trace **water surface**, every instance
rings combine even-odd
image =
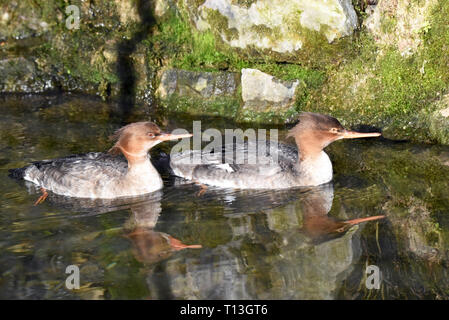
[[[107,137],[124,123],[152,119],[164,129],[184,128],[192,132],[192,120],[202,120],[202,130],[217,128],[258,127],[251,124],[242,125],[216,117],[203,118],[149,111],[138,106],[126,120],[116,117],[116,105],[92,98],[69,96],[4,96],[0,98],[0,268],[0,298],[13,299],[397,299],[435,298],[449,298],[448,262],[449,200],[449,147],[421,145],[377,139],[338,141],[326,149],[334,164],[334,182],[319,188],[264,191],[243,191],[209,188],[201,196],[199,187],[163,173],[164,189],[151,195],[116,201],[88,201],[52,195],[41,205],[33,206],[40,193],[31,185],[8,178],[8,169],[25,165],[32,161],[91,151],[105,151],[112,145]],[[80,290],[68,290],[65,285],[67,265],[77,265],[80,269]],[[379,290],[366,288],[366,267],[375,264],[382,273]],[[384,214],[386,219],[344,228],[339,221]],[[150,152],[156,159],[161,151],[168,152],[175,143],[164,143]],[[188,245],[201,245],[201,248],[180,249],[170,245],[178,241]],[[280,139],[285,139],[285,130],[281,127]]]

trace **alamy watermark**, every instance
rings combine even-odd
[[[76,265],[70,265],[66,267],[65,273],[70,275],[66,278],[65,284],[67,289],[71,290],[80,288],[80,271],[78,266]]]
[[[224,129],[224,140],[222,131],[214,128],[207,129],[201,133],[201,121],[193,121],[193,137],[190,139],[183,139],[171,149],[171,157],[178,153],[185,153],[189,155],[189,159],[182,159],[190,164],[218,163],[249,164],[265,164],[278,162],[278,129],[270,129],[269,132],[265,129],[256,129],[249,128],[244,131],[241,129]],[[176,129],[171,134],[187,134],[189,130],[181,129]],[[210,142],[203,148],[201,148],[203,142]]]
[[[68,16],[65,21],[66,28],[70,30],[75,29],[79,29],[80,25],[80,10],[78,6],[74,5],[70,5],[66,7],[65,11]]]
[[[380,276],[381,276],[379,267],[375,265],[370,265],[366,268],[365,272],[367,276],[365,283],[367,289],[380,289],[380,283],[381,279]]]

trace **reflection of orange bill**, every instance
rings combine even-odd
[[[170,246],[175,250],[180,250],[188,248],[196,249],[197,248],[202,248],[202,245],[186,245],[181,242],[181,241],[170,236],[169,235],[170,242]]]

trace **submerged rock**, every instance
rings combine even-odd
[[[300,82],[299,80],[293,81],[282,81],[268,74],[262,72],[256,69],[242,69],[242,97],[244,104],[243,108],[261,112],[277,110],[275,111],[285,111],[294,104],[295,100],[296,91]]]
[[[389,213],[389,218],[397,234],[401,235],[400,239],[404,239],[402,244],[406,250],[413,253],[419,257],[429,261],[439,261],[445,259],[446,246],[438,224],[431,216],[431,212],[421,200],[411,197],[408,201],[408,209],[401,208],[391,200],[384,205],[384,209]],[[408,212],[405,215],[403,211]]]
[[[308,41],[308,34],[314,31],[324,35],[329,42],[351,34],[357,26],[357,16],[350,0],[309,1],[300,0],[290,1],[275,0],[243,1],[221,0],[207,0],[198,7],[197,2],[187,0],[187,8],[198,30],[203,31],[209,29],[220,35],[223,41],[232,47],[251,50],[251,48],[261,49],[275,54],[292,54],[303,47],[304,43]]]

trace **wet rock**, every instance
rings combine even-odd
[[[107,63],[113,65],[117,63],[118,57],[117,46],[117,42],[115,39],[111,39],[107,41],[106,40],[102,53]]]
[[[146,34],[150,35],[150,31],[142,29],[142,23],[137,4],[134,0],[99,2],[86,2],[74,3],[80,10],[80,24],[78,29],[68,29],[65,23],[67,2],[50,1],[43,3],[27,0],[10,2],[0,6],[2,10],[0,16],[0,68],[2,76],[0,80],[0,92],[41,92],[56,88],[71,92],[80,92],[115,98],[121,96],[120,85],[124,81],[124,76],[130,75],[132,90],[138,101],[152,102],[153,89],[152,84],[154,71],[149,66],[150,47],[143,45]],[[129,61],[129,67],[120,74],[117,72],[119,61]],[[126,49],[120,56],[119,50],[120,45]]]
[[[445,94],[440,100],[436,101],[430,109],[430,111],[426,111],[422,112],[421,121],[425,123],[423,124],[428,127],[428,131],[431,137],[439,143],[444,144],[449,144],[449,94]]]
[[[238,73],[224,72],[200,72],[175,69],[169,69],[162,72],[160,83],[157,92],[160,98],[165,99],[173,95],[198,98],[206,98],[204,99],[214,98],[222,96],[235,96],[237,93],[237,89],[240,83],[240,77]]]
[[[39,36],[47,32],[54,23],[55,13],[49,11],[45,16],[41,15],[41,10],[37,9],[37,4],[32,2],[22,1],[10,1],[0,5],[0,40],[4,40],[9,38],[18,39],[22,39],[34,36]]]
[[[161,17],[165,15],[169,9],[170,7],[170,1],[164,0],[156,0],[154,6],[154,13],[157,17]]]
[[[46,75],[41,75],[38,70],[35,63],[22,57],[18,57],[14,58],[9,58],[0,60],[0,74],[2,75],[0,78],[0,92],[17,92],[21,93],[42,92],[48,90],[53,89],[53,84],[50,77]]]
[[[140,43],[134,53],[129,56],[133,64],[136,79],[135,86],[135,91],[137,99],[151,104],[153,100],[153,96],[154,92],[153,85],[155,73],[148,58],[149,54],[149,48]]]
[[[407,56],[413,54],[422,42],[421,36],[426,32],[426,28],[429,28],[430,24],[428,20],[432,9],[438,0],[422,1],[418,1],[406,0],[400,1],[380,0],[376,6],[368,6],[367,11],[370,16],[365,20],[364,24],[368,31],[372,33],[377,43],[386,46],[396,46],[402,56]]]
[[[234,253],[235,249],[227,245],[221,245],[210,250],[200,251],[196,257],[180,257],[176,259],[170,259],[166,264],[166,285],[171,291],[174,297],[185,299],[249,299],[253,298],[248,291],[245,276],[241,271],[243,267],[240,259]],[[147,280],[150,291],[156,295],[153,298],[159,299],[163,297],[158,296],[158,290],[156,290],[154,279],[160,275],[154,272]],[[180,270],[180,260],[185,266]]]
[[[444,109],[438,111],[438,112],[440,115],[441,116],[445,118],[448,118],[449,116],[449,107]]]
[[[299,80],[293,81],[282,81],[268,74],[262,72],[256,69],[242,69],[242,97],[244,104],[243,108],[261,112],[272,111],[285,111],[294,104],[295,100],[296,91],[300,82]]]
[[[169,69],[159,73],[160,82],[156,95],[169,105],[170,109],[193,114],[210,114],[236,118],[242,121],[260,121],[283,122],[282,117],[286,112],[290,112],[296,100],[297,93],[304,88],[304,82],[300,80],[290,81],[284,81],[255,69],[242,69],[241,74],[229,72],[203,72],[174,69]]]
[[[219,35],[225,43],[235,48],[246,49],[249,53],[254,48],[266,51],[281,59],[283,54],[291,54],[303,47],[304,43],[308,41],[308,35],[311,31],[321,33],[330,43],[334,40],[351,34],[357,25],[357,17],[350,0],[331,0],[324,2],[299,0],[286,2],[281,0],[267,1],[263,0],[255,1],[207,0],[198,7],[197,1],[187,1],[187,8],[197,29],[201,31],[210,29]]]
[[[140,22],[141,20],[136,6],[133,0],[114,0],[119,15],[120,21],[122,25],[126,25],[130,23],[136,22]]]
[[[410,198],[408,201],[407,214],[402,213],[403,209],[394,204],[394,201],[390,201],[385,204],[384,208],[388,213],[388,217],[401,239],[405,239],[404,243],[406,250],[412,252],[419,257],[431,261],[438,261],[444,259],[447,249],[439,227],[432,217],[430,211],[423,202],[416,198]]]

